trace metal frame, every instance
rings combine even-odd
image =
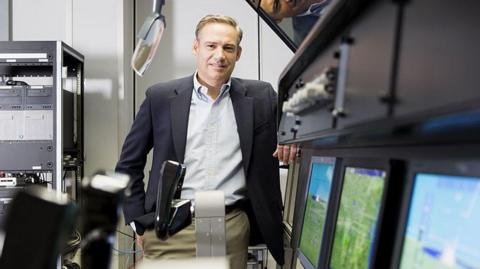
[[[54,72],[53,74],[55,78],[56,100],[55,112],[56,116],[55,124],[54,126],[55,130],[54,137],[56,146],[55,163],[55,189],[57,190],[57,194],[61,195],[62,184],[63,160],[63,132],[62,125],[63,117],[62,113],[63,109],[62,94],[62,68],[63,58],[61,45],[61,41],[56,41],[56,59]]]

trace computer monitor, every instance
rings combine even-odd
[[[480,163],[458,162],[430,162],[414,163],[409,174],[409,191],[406,196],[407,203],[405,203],[402,230],[399,237],[400,246],[395,267],[400,268],[444,268],[455,269],[480,268],[480,233],[478,228],[480,224]]]
[[[376,247],[376,243],[378,235],[379,217],[383,202],[385,200],[384,189],[386,189],[387,170],[385,166],[381,166],[377,167],[368,165],[352,165],[345,163],[342,170],[343,174],[342,186],[338,203],[338,210],[330,255],[329,268],[333,269],[352,268],[371,268],[374,263]]]
[[[305,269],[317,268],[319,260],[326,220],[331,190],[334,171],[335,159],[327,157],[312,157],[310,165],[310,171],[308,181],[303,221],[301,228],[300,240],[298,250],[299,259]]]

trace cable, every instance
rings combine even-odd
[[[132,266],[127,268],[130,257],[130,255],[128,256],[127,257],[124,264],[124,268],[130,269],[130,268],[134,269],[137,263],[137,262],[141,261],[143,257],[143,254],[142,254],[139,259],[140,260],[136,261],[135,256],[134,254],[134,258]],[[135,238],[134,240],[133,238],[132,247],[133,248],[136,242]],[[143,252],[143,250],[138,250],[138,252]]]
[[[129,254],[135,254],[140,253],[143,251],[141,250],[126,250],[118,249],[114,247],[112,247],[112,249],[120,254],[124,255]],[[131,247],[132,249],[135,244],[135,239],[133,239]]]

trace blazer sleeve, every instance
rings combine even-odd
[[[125,222],[129,223],[137,217],[145,214],[144,203],[145,203],[144,176],[144,168],[146,163],[147,155],[153,146],[153,138],[151,108],[151,99],[150,88],[146,93],[146,97],[137,114],[130,131],[125,140],[119,160],[114,171],[128,174],[131,178],[131,193],[126,200],[123,209],[125,217]]]

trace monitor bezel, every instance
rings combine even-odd
[[[367,158],[347,158],[343,160],[338,177],[338,189],[335,194],[333,203],[334,207],[334,215],[331,219],[331,226],[330,237],[327,250],[325,254],[324,264],[319,268],[330,268],[337,222],[345,177],[346,168],[359,168],[380,170],[385,172],[384,186],[380,202],[380,208],[378,213],[377,228],[375,232],[372,253],[372,262],[369,268],[384,268],[387,259],[383,255],[378,255],[378,250],[381,249],[383,254],[385,250],[386,255],[389,256],[390,251],[387,243],[389,239],[389,228],[390,224],[393,220],[390,212],[394,211],[396,196],[394,190],[399,188],[401,180],[397,178],[403,174],[404,168],[404,162],[395,160]]]
[[[306,195],[303,195],[302,200],[302,213],[298,227],[298,240],[296,248],[297,250],[297,256],[304,269],[314,269],[319,268],[320,261],[323,259],[322,254],[326,240],[328,236],[327,232],[328,230],[329,216],[331,212],[332,197],[336,190],[336,181],[337,183],[336,177],[338,177],[338,169],[340,166],[340,160],[339,158],[321,155],[311,155],[308,168],[308,175],[306,178],[302,191]],[[313,165],[314,163],[331,164],[333,165],[332,186],[331,186],[324,227],[321,241],[319,251],[319,258],[316,264],[312,264],[308,258],[304,254],[300,248],[301,238],[305,216],[306,204],[308,197],[308,193],[310,185],[310,182]]]
[[[400,268],[404,242],[404,236],[411,204],[414,192],[415,178],[418,173],[427,174],[425,173],[451,176],[472,177],[480,177],[480,161],[470,160],[413,160],[409,163],[409,167],[405,183],[405,192],[402,198],[401,206],[396,234],[392,259],[391,264],[391,268]]]

